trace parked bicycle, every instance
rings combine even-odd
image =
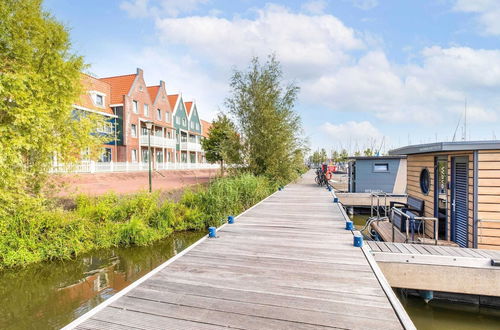
[[[332,187],[331,186],[329,182],[329,181],[331,178],[331,174],[328,170],[328,167],[325,165],[321,166],[323,167],[317,169],[316,172],[315,182],[320,186]]]

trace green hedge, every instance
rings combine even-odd
[[[220,225],[228,215],[236,215],[266,197],[276,189],[275,185],[264,177],[258,177],[248,174],[243,174],[237,176],[218,179],[205,188],[199,187],[185,191],[180,201],[176,203],[169,200],[162,200],[159,193],[151,193],[142,192],[134,195],[120,196],[112,193],[97,197],[81,195],[76,198],[76,206],[74,210],[69,211],[51,206],[39,198],[33,198],[20,202],[8,212],[0,212],[0,268],[12,267],[45,260],[68,259],[78,254],[98,248],[107,248],[117,246],[146,245],[168,236],[174,231],[203,230],[207,227]]]

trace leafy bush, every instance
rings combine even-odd
[[[238,214],[264,198],[276,189],[275,185],[265,177],[257,177],[250,174],[242,174],[232,177],[221,178],[213,182],[206,188],[201,186],[186,190],[178,203],[167,200],[162,200],[160,194],[143,192],[127,196],[119,196],[113,193],[97,197],[82,195],[76,196],[74,210],[64,210],[47,200],[37,197],[24,198],[22,202],[10,203],[8,209],[0,210],[0,268],[17,266],[44,260],[59,259],[67,259],[96,248],[106,248],[117,246],[146,245],[170,235],[173,231],[202,230],[209,226],[219,226],[227,216]]]

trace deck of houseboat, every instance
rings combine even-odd
[[[390,221],[386,220],[376,221],[371,224],[371,229],[375,230],[377,234],[378,234],[382,241],[386,242],[403,243],[407,243],[407,238],[405,234],[400,231],[396,228],[393,231],[393,227]],[[447,240],[437,240],[431,239],[420,234],[416,233],[415,236],[416,245],[423,244],[443,246],[449,246],[456,247],[458,246],[455,242]]]

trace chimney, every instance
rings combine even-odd
[[[137,68],[137,75],[142,75],[143,74],[143,70],[141,68]]]
[[[160,87],[164,87],[163,88],[165,87],[165,82],[162,80],[160,80]]]

